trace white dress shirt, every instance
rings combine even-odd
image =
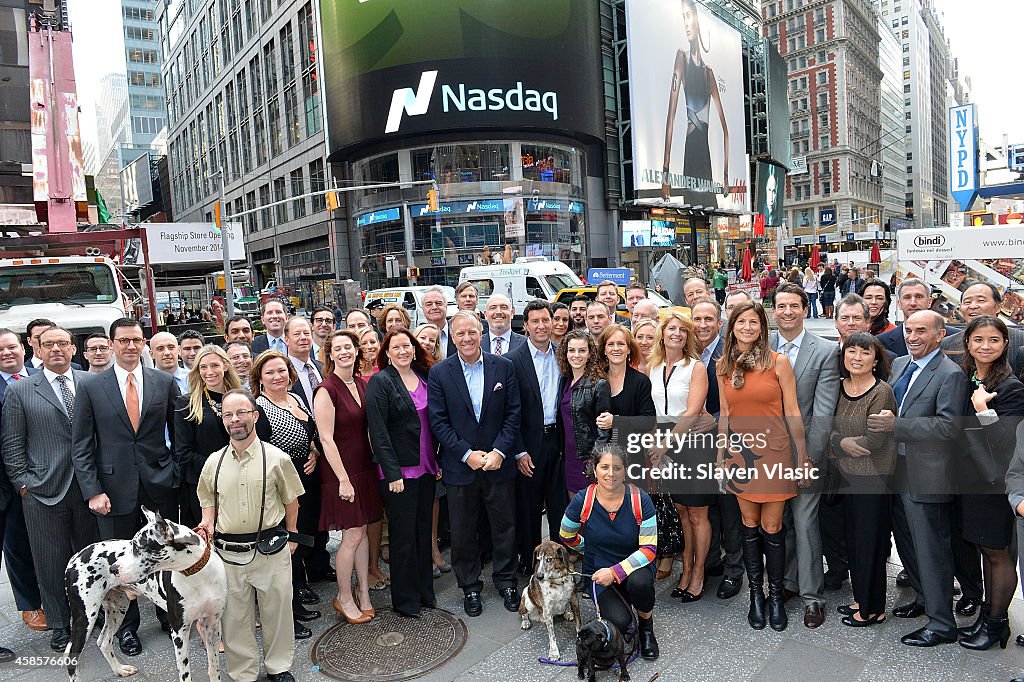
[[[791,366],[795,367],[797,357],[803,340],[807,330],[803,330],[797,337],[790,341],[787,341],[780,331],[778,338],[778,351],[783,353],[783,346],[787,343],[792,344],[787,353]]]
[[[141,418],[141,410],[143,403],[143,370],[141,362],[135,369],[130,372],[114,362],[114,370],[123,402],[127,411],[126,391],[127,385],[127,377],[129,373],[133,375],[139,400],[140,412],[140,420]]]
[[[288,356],[296,372],[309,406],[313,406],[313,390],[309,380],[308,371],[312,371],[322,384],[323,377],[312,361],[312,359],[307,363],[293,356]],[[308,365],[311,370],[306,370]]]
[[[65,373],[60,375],[48,369],[43,368],[43,373],[46,380],[50,385],[59,401],[63,406],[64,402],[61,384],[56,378],[60,376],[64,376],[68,378],[67,385],[73,397],[76,393],[73,371],[70,367]]]

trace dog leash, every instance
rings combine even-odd
[[[627,660],[627,665],[633,663],[639,656],[639,643],[638,622],[635,610],[629,605],[618,591],[614,589],[615,593],[630,612],[632,617],[632,630],[635,634],[634,647],[630,656]],[[592,595],[598,622],[601,622],[605,629],[608,640],[612,639],[608,625],[608,621],[601,616],[600,608],[596,592],[597,583],[592,581],[591,586]],[[579,664],[575,661],[564,661],[552,660],[542,656],[538,661],[539,663],[565,667],[574,667]],[[570,574],[591,578],[592,574],[585,574],[577,572],[570,572]],[[660,672],[654,675],[648,682],[652,682],[660,676]],[[614,663],[610,668],[618,668],[618,663]]]

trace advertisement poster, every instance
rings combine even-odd
[[[769,226],[778,226],[785,218],[783,208],[783,197],[785,190],[785,170],[772,164],[757,162],[757,175],[756,212],[766,216],[765,224]]]
[[[703,207],[720,212],[750,212],[749,169],[745,154],[744,85],[740,35],[693,0],[626,0],[627,38],[633,148],[634,185],[637,203],[654,203],[682,207]]]
[[[503,199],[505,230],[505,237],[506,241],[512,241],[524,239],[526,234],[524,207],[522,197]]]
[[[621,222],[622,228],[622,248],[632,248],[650,246],[652,228],[651,221],[645,220],[625,220]]]

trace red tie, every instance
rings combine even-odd
[[[16,373],[12,375],[12,379],[15,381],[18,381],[22,379],[21,375],[17,373]]]

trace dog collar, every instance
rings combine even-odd
[[[611,644],[611,639],[612,639],[609,627],[605,619],[599,617],[597,620],[604,628],[606,632],[606,640],[609,645]]]
[[[210,558],[211,546],[209,541],[207,538],[204,552],[200,559],[196,563],[180,572],[183,576],[191,576],[200,571],[206,566]],[[198,528],[193,530],[205,538],[205,533],[201,532]]]

